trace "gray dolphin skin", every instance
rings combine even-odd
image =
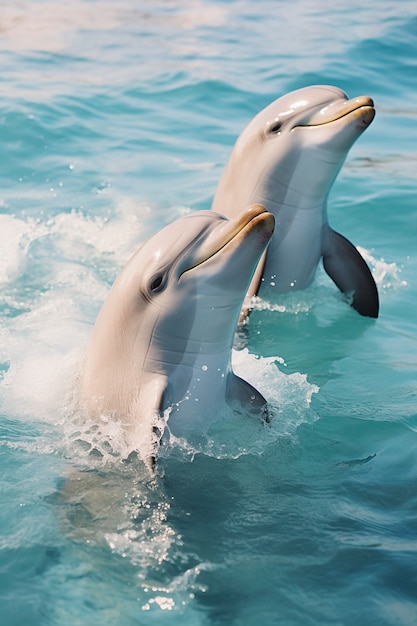
[[[251,412],[261,415],[265,412],[265,400],[257,390],[232,372],[231,353],[235,331],[243,301],[256,267],[273,233],[275,218],[260,205],[254,205],[230,220],[212,211],[194,212],[172,223],[154,235],[136,252],[115,281],[99,314],[87,347],[82,379],[82,391],[86,409],[94,416],[121,420],[131,441],[136,441],[144,459],[154,459],[166,423],[162,418],[162,412],[169,408],[168,428],[172,435],[183,436],[194,423],[197,429],[221,410],[223,403],[243,402]]]
[[[342,292],[352,297],[351,304],[361,315],[377,318],[379,310],[378,291],[369,268],[355,246],[329,226],[327,215],[327,198],[333,183],[353,143],[371,123],[375,114],[374,104],[371,98],[362,96],[349,100],[344,92],[333,86],[312,86],[293,91],[273,102],[252,119],[237,140],[218,186],[211,208],[233,219],[243,207],[259,202],[275,215],[277,227],[266,252],[258,267],[247,296],[271,292],[282,293],[305,288],[313,281],[318,263],[322,257],[325,270]]]

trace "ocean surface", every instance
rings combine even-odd
[[[335,1],[327,5],[316,0],[151,0],[70,0],[1,0],[0,17],[0,617],[2,626],[130,626],[151,624],[177,626],[323,626],[417,625],[417,7],[415,0]],[[259,110],[285,92],[311,84],[335,84],[351,96],[370,95],[376,103],[376,119],[351,150],[329,196],[329,223],[361,249],[372,270],[380,292],[380,318],[364,319],[349,307],[321,268],[309,289],[259,304],[250,317],[246,348],[233,351],[234,367],[263,392],[275,414],[268,428],[245,418],[218,421],[202,446],[177,445],[162,454],[155,478],[130,453],[117,425],[82,422],[74,407],[73,392],[82,352],[112,281],[142,240],[186,212],[208,208],[237,135]]]

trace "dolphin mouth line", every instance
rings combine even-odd
[[[213,242],[213,246],[191,265],[181,272],[179,279],[186,273],[200,266],[213,257],[226,247],[247,229],[252,227],[259,221],[268,216],[272,216],[263,205],[257,204],[252,206],[236,219],[232,221],[236,223],[229,225],[231,226],[229,230],[221,236],[217,242]]]
[[[344,107],[335,112],[332,116],[331,106],[327,112],[328,116],[327,118],[323,112],[327,109],[326,108],[322,109],[319,114],[314,115],[310,123],[301,124],[297,124],[292,128],[303,127],[312,127],[321,126],[332,123],[359,111],[363,111],[363,118],[368,113],[375,112],[374,102],[369,96],[361,96],[347,101]],[[320,115],[323,115],[323,119],[314,119]]]

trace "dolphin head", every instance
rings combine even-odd
[[[146,411],[163,411],[168,403],[180,402],[189,384],[196,362],[206,357],[217,362],[217,368],[227,374],[235,329],[244,297],[256,266],[273,232],[275,219],[263,207],[256,204],[231,221],[212,211],[195,212],[167,226],[150,238],[134,255],[115,281],[98,317],[87,350],[83,378],[83,392],[89,411],[98,414],[115,414],[135,425]]]
[[[202,211],[193,213],[168,226],[148,241],[132,260],[132,274],[128,269],[130,300],[132,310],[138,306],[137,295],[139,287],[141,316],[152,319],[152,348],[148,351],[146,367],[157,372],[160,363],[163,371],[170,365],[193,363],[196,354],[230,350],[240,309],[249,283],[258,261],[268,242],[273,230],[273,218],[261,205],[255,205],[231,220],[211,211]]]
[[[375,114],[373,100],[367,96],[360,96],[349,100],[346,94],[338,88],[330,86],[311,86],[291,92],[273,102],[254,117],[239,137],[218,188],[212,207],[216,211],[218,201],[232,204],[237,212],[242,203],[260,202],[275,213],[280,206],[292,206],[296,208],[311,208],[323,203],[353,143],[370,124]]]

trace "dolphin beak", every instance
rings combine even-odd
[[[348,116],[361,120],[365,127],[371,123],[375,115],[374,101],[368,96],[360,96],[349,100],[337,100],[325,106],[311,115],[308,119],[299,121],[295,127],[303,127],[318,126],[331,123]]]
[[[269,213],[263,205],[255,204],[232,220],[226,220],[210,234],[201,246],[192,261],[181,273],[181,275],[197,267],[216,255],[227,246],[233,242],[237,243],[239,239],[245,239],[252,232],[256,230],[259,237],[260,246],[263,250],[269,241],[274,231],[275,221],[273,214]]]
[[[266,207],[260,204],[255,204],[233,219],[229,221],[230,227],[230,237],[225,240],[225,245],[231,241],[237,236],[254,228],[259,227],[267,237],[269,239],[273,232],[275,223],[273,215],[267,211]]]

